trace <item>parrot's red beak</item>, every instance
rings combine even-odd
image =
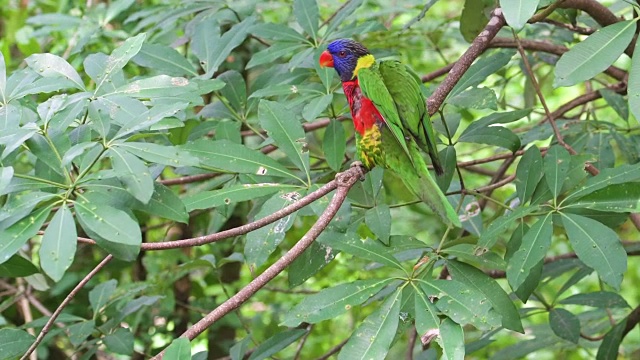
[[[321,67],[334,67],[333,57],[332,56],[329,52],[325,50],[320,56],[319,61]]]

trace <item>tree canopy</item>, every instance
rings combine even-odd
[[[584,359],[633,359],[640,355],[640,302],[638,260],[640,245],[640,55],[636,55],[640,2],[581,0],[411,0],[399,2],[376,0],[104,1],[0,1],[0,233],[0,359],[115,358],[152,359],[513,359],[522,357]],[[388,170],[354,168],[355,139],[348,105],[334,69],[320,67],[318,57],[330,41],[349,37],[364,43],[378,59],[395,58],[410,66],[420,76],[446,174],[436,180],[462,221],[462,227],[447,226]]]

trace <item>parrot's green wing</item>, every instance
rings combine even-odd
[[[379,62],[379,72],[382,77],[384,84],[391,96],[396,106],[398,114],[403,126],[412,136],[421,149],[427,153],[431,159],[436,173],[440,175],[443,171],[436,147],[436,137],[427,111],[425,99],[420,89],[420,85],[412,71],[398,61],[392,60]]]
[[[402,122],[398,114],[397,109],[392,96],[386,87],[383,79],[378,69],[378,64],[373,64],[372,67],[360,69],[358,73],[358,82],[363,95],[373,103],[383,117],[386,124],[396,140],[401,146],[401,147],[413,166],[414,162],[408,147],[402,127]]]

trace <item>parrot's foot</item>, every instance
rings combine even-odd
[[[359,173],[359,177],[360,181],[364,181],[365,179],[365,174],[363,162],[355,160],[357,161],[353,161],[350,166],[352,168],[357,168],[357,170]]]

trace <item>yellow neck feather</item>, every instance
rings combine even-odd
[[[368,68],[372,66],[374,64],[375,60],[374,56],[370,54],[369,54],[358,58],[358,60],[356,66],[353,72],[353,77],[354,79],[357,75],[360,69],[364,68]]]

